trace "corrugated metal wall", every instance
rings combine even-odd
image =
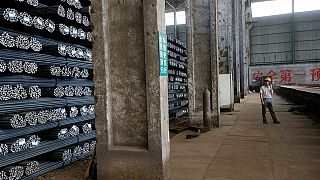
[[[172,26],[166,26],[166,31],[167,35],[172,36],[170,37],[174,37],[177,39],[178,39],[186,45],[186,37],[187,39],[186,30],[186,25],[184,24],[180,25],[177,25],[177,37],[176,38],[175,36],[174,28],[173,24]]]
[[[257,65],[286,64],[293,64],[292,51],[292,35],[291,14],[281,15],[255,18],[255,22],[250,34],[251,42],[251,56],[250,65]],[[320,11],[310,11],[312,12],[295,13],[294,24],[295,29],[294,34],[295,43],[294,45],[295,63],[320,62]]]

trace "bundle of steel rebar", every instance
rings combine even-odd
[[[33,17],[28,14],[29,13],[23,12],[19,12],[15,9],[11,8],[8,8],[4,9],[0,9],[0,12],[3,12],[3,18],[8,21],[11,22],[16,22],[20,21],[21,24],[27,26],[31,27],[32,25],[37,29],[41,30],[45,29],[49,32],[51,33],[54,32],[55,28],[55,23],[51,20],[36,16]]]
[[[8,32],[2,32],[0,36],[0,44],[4,46],[5,47],[15,47],[19,49],[28,50],[32,50],[36,52],[38,52],[42,50],[42,44],[37,38],[20,35],[15,36],[11,35],[10,36]]]
[[[86,133],[91,133],[92,131],[92,124],[90,123],[85,123],[82,127],[82,129],[83,133],[88,134]]]
[[[70,149],[66,149],[68,150],[64,150],[62,155],[62,159],[64,162],[64,164],[69,164],[71,162],[72,158],[72,150]]]
[[[71,106],[69,113],[69,117],[74,118],[72,117],[76,117],[79,113],[79,111],[77,107],[73,106],[72,108]]]
[[[70,35],[73,38],[77,38],[81,40],[87,40],[87,41],[92,42],[90,41],[88,40],[93,40],[92,39],[88,39],[87,34],[90,33],[91,35],[91,32],[85,32],[83,29],[79,28],[78,29],[73,26],[68,26],[64,24],[60,23],[59,26],[59,30],[56,31],[59,31],[62,35],[66,36]]]
[[[31,149],[37,147],[39,144],[41,139],[36,135],[30,135],[32,136],[27,136],[18,138],[14,138],[10,140],[7,140],[6,143],[7,146],[10,147],[10,152],[15,153],[29,149]]]
[[[68,133],[68,129],[66,128],[61,129],[58,133],[58,139],[65,139],[69,138],[70,134]],[[53,133],[56,133],[56,131],[53,131]]]
[[[6,171],[0,171],[0,179],[3,180],[8,180],[8,176]]]
[[[79,128],[75,125],[73,125],[69,130],[69,132],[68,130],[69,135],[73,137],[79,135],[80,131],[79,133]]]
[[[25,161],[19,164],[19,165],[23,167],[24,167],[25,171],[26,176],[27,175],[30,175],[38,171],[40,167],[40,163],[37,161]]]
[[[3,115],[15,113],[30,111],[34,110],[49,109],[57,108],[66,106],[68,100],[64,99],[50,98],[41,98],[37,99],[26,99],[17,101],[15,100],[5,101],[1,102],[0,111],[0,115]],[[88,96],[89,100],[85,98],[85,101],[83,102],[71,99],[70,103],[87,104],[92,104],[93,99],[89,97]]]
[[[34,126],[38,124],[43,124],[48,122],[66,119],[67,114],[65,108],[56,108],[58,109],[54,109],[42,110],[37,112],[35,111],[24,113],[17,114],[4,116],[0,117],[0,123],[1,127],[23,128],[27,126],[28,123],[30,126]]]
[[[8,154],[9,150],[7,145],[5,144],[0,144],[0,156],[4,156]]]
[[[54,55],[57,55],[65,57],[77,58],[78,59],[92,61],[92,54],[91,50],[74,46],[68,45],[61,43],[56,44],[58,45],[54,45],[44,46],[43,48],[43,52]]]
[[[6,172],[6,169],[10,169],[8,171],[9,175],[8,179],[10,180],[13,179],[17,180],[21,178],[24,174],[24,168],[21,166],[12,166],[4,169]]]
[[[25,2],[30,5],[35,7],[38,6],[39,3],[38,0],[16,0],[14,1],[21,2]]]
[[[29,86],[29,89],[27,94],[27,92],[24,87],[20,84],[17,85],[17,86],[13,88],[11,85],[6,85],[0,86],[0,100],[18,99],[26,99],[27,97],[27,95],[29,95],[29,97],[33,99],[37,99],[41,97],[41,89],[37,86]]]
[[[86,28],[87,30],[91,29],[85,26],[85,24],[82,24],[82,15],[78,12],[73,11],[71,8],[68,8],[62,5],[63,4],[58,4],[56,5],[51,6],[47,6],[40,8],[32,9],[30,12],[30,14],[35,15],[40,15],[44,17],[51,18],[53,18],[58,21],[62,22],[66,22],[66,20],[70,20],[66,23],[73,25],[77,25]],[[81,18],[81,20],[78,19]],[[90,21],[89,24],[90,26]]]
[[[59,98],[66,96],[66,97],[81,96],[90,96],[92,95],[92,91],[90,87],[81,87],[80,89],[80,86],[72,87],[74,86],[67,86],[65,87],[59,86],[54,89],[54,96],[57,97],[61,97]]]

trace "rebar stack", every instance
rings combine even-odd
[[[0,180],[13,179],[31,179],[85,157],[93,153],[95,142],[95,114],[93,93],[92,66],[92,25],[90,21],[90,1],[86,0],[31,0],[14,0],[1,2],[0,13]]]

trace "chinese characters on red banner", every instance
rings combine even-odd
[[[313,69],[311,70],[312,76],[312,81],[320,81],[320,68],[316,68],[318,69]]]
[[[279,82],[285,82],[289,83],[292,82],[292,70],[286,69],[284,70],[282,70],[280,71],[281,75],[281,81]]]
[[[252,73],[252,79],[256,81],[260,81],[262,77],[263,77],[267,76],[272,78],[274,82],[287,83],[294,83],[294,77],[301,77],[305,76],[306,77],[308,81],[319,81],[320,83],[320,68],[315,68],[317,69],[313,69],[309,70],[309,74],[304,71],[297,71],[295,72],[291,69],[282,69],[278,71],[277,71],[273,69],[267,69],[267,71],[259,70],[256,71]]]

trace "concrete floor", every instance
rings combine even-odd
[[[185,140],[185,133],[180,134],[171,139],[171,155],[170,166],[171,175],[173,180],[196,180],[201,179],[224,180],[234,179],[238,180],[242,179],[247,180],[273,180],[320,180],[320,127],[314,126],[312,121],[307,116],[301,115],[297,115],[287,112],[290,105],[278,97],[274,96],[274,108],[278,117],[282,124],[273,124],[270,115],[266,117],[270,120],[268,125],[262,125],[261,108],[258,98],[258,94],[250,94],[244,102],[235,106],[235,112],[222,113],[221,120],[222,124],[221,128],[202,134],[197,138],[189,140]]]

